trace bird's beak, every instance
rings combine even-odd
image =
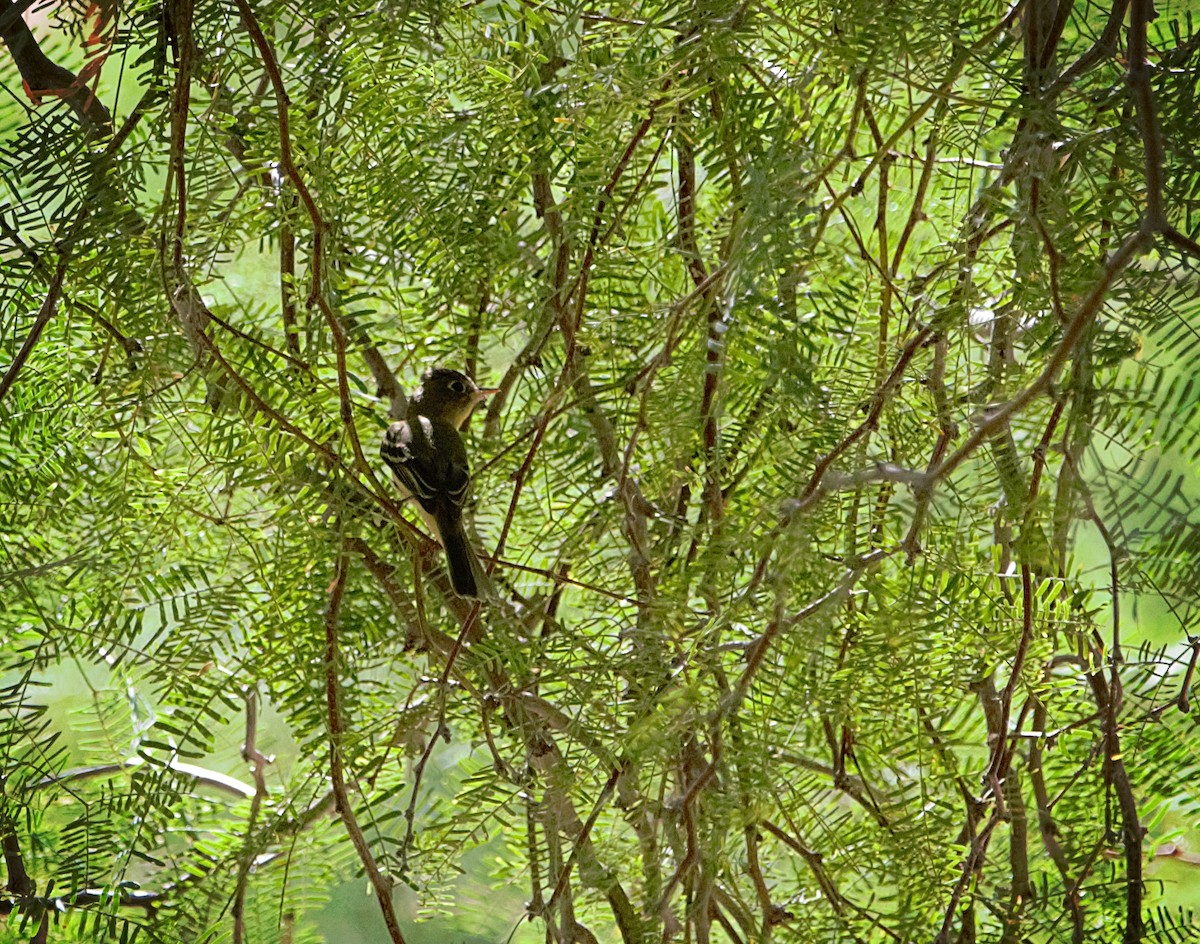
[[[486,398],[499,392],[500,388],[496,387],[491,388],[478,388],[474,393],[476,403],[482,402]]]

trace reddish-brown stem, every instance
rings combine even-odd
[[[346,741],[346,729],[340,697],[340,660],[338,640],[338,625],[340,609],[347,581],[349,559],[345,545],[340,548],[325,619],[325,640],[324,657],[330,776],[337,812],[366,871],[393,944],[406,944],[393,905],[391,884],[383,875],[368,845],[354,812],[347,786],[343,753]]]
[[[370,476],[370,466],[364,454],[355,424],[348,377],[347,356],[348,341],[346,331],[331,307],[323,287],[324,245],[328,227],[312,194],[297,166],[292,151],[289,118],[290,102],[274,50],[257,20],[247,0],[234,0],[246,28],[258,51],[271,82],[277,104],[281,168],[294,187],[313,225],[313,242],[310,262],[311,274],[309,302],[320,310],[330,330],[335,355],[341,419],[361,474]],[[364,352],[364,357],[375,378],[379,390],[395,402],[398,395],[398,385],[392,373],[377,350],[369,346]]]
[[[44,329],[56,313],[67,268],[68,254],[64,251],[50,283],[45,297],[30,332],[0,381],[0,401],[7,394],[39,340]]]

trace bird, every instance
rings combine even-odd
[[[396,485],[404,495],[415,499],[424,520],[445,550],[451,586],[463,598],[482,598],[481,587],[487,587],[487,580],[464,529],[462,513],[470,488],[470,476],[468,458],[460,430],[476,406],[498,388],[481,388],[463,373],[446,367],[436,367],[427,371],[409,401],[406,418],[392,423],[385,432],[380,454],[393,473]]]

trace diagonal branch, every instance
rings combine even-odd
[[[292,183],[313,226],[309,304],[315,304],[322,314],[331,332],[337,365],[337,377],[342,421],[361,471],[366,475],[370,467],[364,455],[354,422],[347,367],[348,334],[345,328],[328,301],[323,283],[325,240],[329,227],[293,157],[289,119],[290,102],[272,45],[265,35],[247,0],[234,0],[245,26],[258,50],[270,80],[277,101],[280,142],[280,163],[285,174]],[[379,393],[391,400],[394,415],[404,396],[395,377],[377,348],[367,338],[362,355],[375,380]]]
[[[50,282],[48,291],[33,326],[17,354],[0,381],[0,400],[2,400],[12,386],[32,351],[37,344],[45,327],[56,314],[68,263],[68,253],[64,249],[59,264]]]
[[[0,2],[0,36],[8,47],[11,55],[21,75],[28,95],[37,104],[45,94],[62,98],[76,114],[85,130],[90,133],[107,134],[112,132],[112,119],[109,110],[86,84],[90,77],[86,68],[77,75],[49,59],[42,50],[22,16],[25,10],[33,6],[36,0],[19,0],[19,2]]]

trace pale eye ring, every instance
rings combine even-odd
[[[455,380],[450,381],[449,385],[450,391],[461,394],[466,392],[466,385],[460,380]]]

